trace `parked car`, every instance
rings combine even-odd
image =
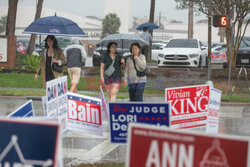
[[[157,61],[158,61],[158,55],[162,50],[162,49],[166,47],[167,43],[159,42],[156,43],[152,43],[152,44],[151,59]]]
[[[93,52],[93,59],[92,57],[93,66],[100,66],[101,60],[102,55],[106,53],[107,52],[107,48],[105,47],[97,47]],[[123,58],[126,58],[124,59],[128,58],[129,55],[130,57],[131,53],[129,50],[130,49],[125,49],[117,48],[117,50],[118,54],[122,54]]]
[[[243,37],[243,39],[239,47],[239,49],[236,59],[236,67],[239,68],[245,66],[243,67],[250,68],[250,38],[249,36],[247,37]]]
[[[26,49],[25,53],[26,55],[26,52],[28,49],[30,39],[18,39],[17,42],[18,43],[22,45],[26,48],[25,51]],[[35,42],[34,48],[34,52],[31,54],[38,54],[43,50],[39,47],[39,43],[37,39]]]
[[[172,39],[161,52],[159,55],[158,66],[164,66],[185,67],[203,67],[207,66],[207,51],[206,47],[203,46],[202,42],[197,39]]]

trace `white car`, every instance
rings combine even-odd
[[[164,48],[158,56],[159,60],[158,61],[158,66],[165,66],[186,67],[206,67],[207,65],[207,51],[206,49],[200,41],[196,39],[172,39],[172,41],[171,39],[165,48]]]
[[[162,50],[162,49],[166,47],[167,43],[158,42],[156,43],[152,43],[151,59],[157,61],[158,61],[158,55]]]

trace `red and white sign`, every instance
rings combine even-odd
[[[227,62],[227,58],[226,51],[215,51],[211,53],[211,63],[220,63]]]
[[[171,127],[174,128],[192,128],[204,126],[206,125],[207,118],[208,104],[210,92],[210,85],[197,85],[195,86],[184,87],[170,88],[166,88],[165,90],[165,94],[166,102],[170,102],[171,106],[170,108],[171,112],[170,119]]]
[[[131,124],[129,126],[129,131],[127,153],[127,157],[126,166],[129,167],[206,167],[210,166],[217,167],[250,167],[248,159],[250,158],[249,149],[249,138],[237,137],[222,135],[218,136],[190,133],[179,130],[171,130],[167,128],[164,128],[142,124]]]
[[[212,134],[216,134],[218,133],[219,123],[219,117],[221,101],[221,96],[222,92],[221,91],[214,88],[211,88],[209,104],[208,114],[207,121],[206,129],[206,133]]]
[[[86,133],[93,134],[101,136],[103,135],[102,127],[101,108],[101,100],[99,99],[74,93],[68,92],[68,102],[67,121],[67,125],[68,129],[72,130],[81,131]]]

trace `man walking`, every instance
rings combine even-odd
[[[150,43],[152,43],[152,38],[151,34],[147,32],[147,27],[143,27],[143,32],[144,33],[140,34],[140,37],[146,41],[147,43],[148,41],[148,45],[146,45],[142,46],[142,50],[141,48],[142,54],[144,54],[146,57],[147,60],[151,54]]]
[[[78,40],[76,38],[72,38],[71,41],[71,45],[67,46],[64,51],[64,54],[66,58],[67,62],[68,73],[70,77],[71,81],[71,85],[70,92],[78,93],[77,92],[77,86],[80,79],[81,72],[81,68],[85,63],[86,58],[87,60],[87,55],[84,46],[80,45]]]

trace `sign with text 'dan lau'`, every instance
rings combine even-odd
[[[152,124],[160,126],[164,126],[169,127],[169,103],[144,103],[140,102],[126,103],[117,103],[111,102],[113,103],[109,103],[110,129],[110,137],[111,143],[123,143],[125,144],[127,140],[127,134],[128,124],[130,123],[134,123],[138,122],[148,124]]]
[[[142,124],[129,124],[129,130],[127,152],[127,157],[126,166],[129,167],[250,167],[249,158],[250,158],[249,149],[249,138],[236,136],[222,135],[216,135],[198,134],[176,129],[172,129]]]
[[[194,86],[184,87],[166,88],[165,91],[165,97],[167,103],[168,101],[171,105],[170,123],[172,128],[188,128],[205,127],[207,119],[208,109],[208,105],[210,93],[210,85],[196,85]]]

